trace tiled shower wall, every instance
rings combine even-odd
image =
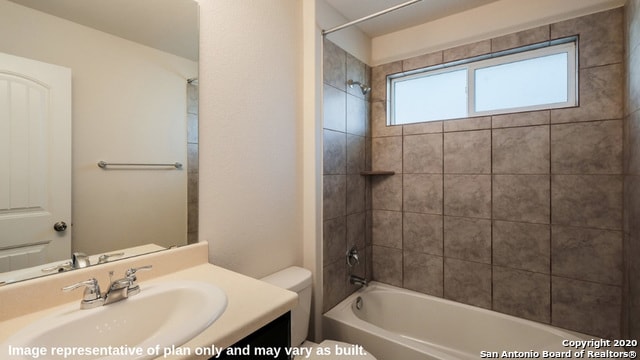
[[[366,246],[367,242],[367,231],[370,220],[370,181],[359,173],[370,168],[370,145],[371,141],[369,125],[369,95],[364,95],[359,87],[350,87],[346,85],[348,79],[370,85],[370,68],[363,63],[328,40],[324,40],[323,87],[324,118],[323,133],[323,271],[324,311],[328,310],[358,288],[348,283],[350,270],[347,265],[345,256],[348,249],[355,245],[358,250],[360,263],[351,270],[353,274],[364,277],[368,263]]]
[[[626,93],[625,122],[625,198],[624,206],[625,212],[625,254],[627,262],[625,267],[627,290],[625,294],[625,311],[628,333],[623,335],[628,338],[640,339],[640,185],[640,49],[640,0],[628,0],[626,9],[627,81]]]
[[[375,67],[372,71],[372,164],[374,169],[395,171],[395,175],[372,179],[372,277],[376,280],[461,302],[598,336],[617,338],[621,336],[623,268],[623,194],[624,10],[619,8],[608,11]],[[579,35],[579,85],[580,107],[386,127],[386,75],[573,35]]]
[[[199,90],[198,85],[188,83],[187,88],[187,163],[187,184],[187,211],[187,238],[188,244],[198,243],[198,204],[199,172],[198,160],[199,156],[199,135],[198,118]]]

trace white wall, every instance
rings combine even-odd
[[[303,174],[302,167],[302,7],[301,1],[283,0],[200,0],[201,37],[200,70],[200,183],[199,238],[210,242],[210,262],[254,277],[261,277],[291,265],[302,265]]]
[[[73,250],[94,254],[146,243],[154,243],[166,246],[186,240],[186,170],[105,171],[98,168],[96,164],[99,160],[118,162],[186,162],[186,79],[197,75],[197,63],[162,52],[6,1],[0,0],[0,51],[72,68],[73,154]]]
[[[372,38],[371,60],[370,65],[374,66],[394,61],[491,38],[548,24],[621,6],[625,0],[537,0],[533,1],[513,0],[500,0],[477,8],[430,22],[392,33]]]
[[[356,26],[351,26],[327,35],[327,39],[334,43],[361,61],[368,64],[371,62],[371,39]],[[316,21],[321,30],[327,30],[337,26],[343,25],[349,21],[323,0],[316,0]]]

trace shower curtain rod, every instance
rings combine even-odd
[[[380,16],[399,9],[416,3],[423,0],[411,0],[406,2],[392,7],[358,19],[352,21],[336,27],[332,28],[328,30],[322,30],[322,35],[324,36],[336,31],[340,30],[367,20]]]

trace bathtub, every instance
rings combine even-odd
[[[508,358],[576,358],[575,352],[580,350],[576,341],[599,341],[586,350],[606,355],[606,351],[624,351],[624,348],[605,348],[606,342],[581,334],[491,311],[371,281],[369,286],[354,293],[325,314],[323,320],[324,337],[362,346],[379,360],[469,359],[490,358],[505,358],[503,351],[517,351]],[[361,300],[360,310],[355,305]]]

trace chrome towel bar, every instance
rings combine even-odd
[[[181,169],[183,165],[179,162],[171,163],[108,163],[104,161],[100,161],[97,163],[98,167],[105,169],[108,166],[123,166],[142,167],[146,166],[153,167],[173,167],[177,169]]]

